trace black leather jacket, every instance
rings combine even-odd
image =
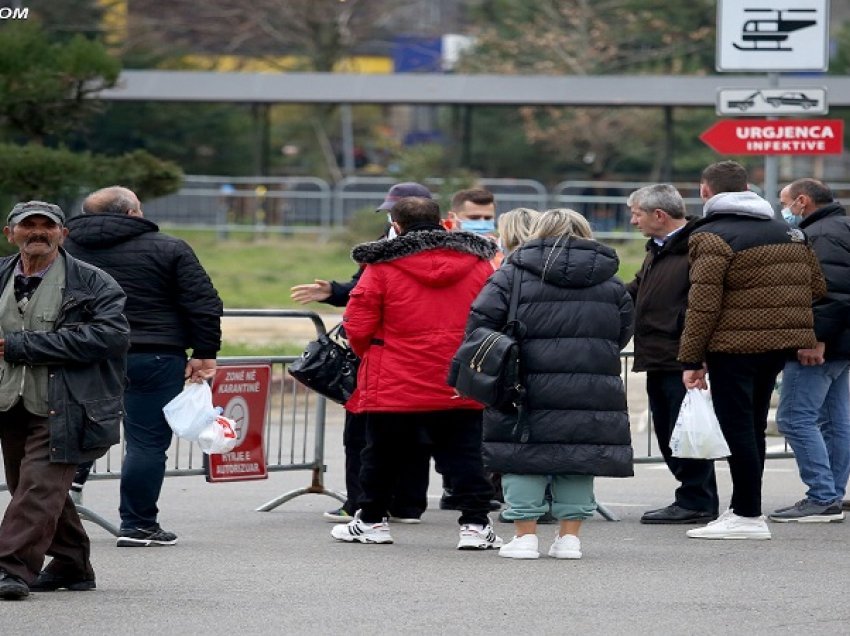
[[[115,280],[102,271],[74,258],[60,249],[65,259],[66,284],[54,332],[20,331],[5,334],[5,358],[8,364],[48,365],[48,397],[50,437],[50,461],[75,464],[100,457],[120,438],[126,370],[126,352],[129,345],[129,326],[123,314],[125,295]],[[0,258],[0,290],[4,289],[14,271],[19,255]]]

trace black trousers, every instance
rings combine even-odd
[[[368,523],[380,522],[389,506],[393,493],[393,486],[404,465],[407,450],[420,444],[426,445],[434,459],[436,470],[451,480],[454,495],[461,509],[459,524],[488,524],[489,502],[493,494],[493,489],[484,472],[482,457],[482,411],[458,409],[419,413],[366,413],[366,446],[362,454],[361,481],[363,492],[361,519]]]
[[[408,448],[403,449],[406,456],[395,479],[389,505],[383,516],[388,515],[403,518],[419,518],[427,508],[427,492],[430,474],[430,456],[428,447],[424,444],[413,444]],[[346,412],[343,439],[345,449],[346,481],[347,498],[343,508],[352,515],[361,508],[363,497],[363,490],[360,482],[361,456],[366,444],[366,415]]]
[[[52,463],[49,457],[50,438],[47,418],[33,415],[19,403],[6,412],[0,414],[0,432],[6,481],[11,497],[0,526],[0,568],[31,584],[41,570],[46,554],[54,557],[47,569],[58,575],[95,579],[90,560],[90,542],[68,491],[76,468],[74,464]]]
[[[648,371],[647,375],[646,386],[655,434],[660,450],[668,468],[680,485],[675,492],[675,503],[685,509],[713,514],[718,514],[719,503],[713,460],[684,459],[673,457],[669,443],[686,390],[683,384],[681,371]]]
[[[730,507],[735,514],[747,517],[761,516],[761,495],[766,446],[765,437],[770,400],[777,376],[789,358],[790,352],[782,350],[753,354],[708,353],[706,357],[713,404],[721,429],[732,452],[728,459],[733,487]]]

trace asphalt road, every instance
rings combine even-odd
[[[597,481],[597,497],[623,520],[611,523],[597,516],[582,528],[584,559],[519,561],[500,558],[493,552],[457,552],[456,513],[429,509],[421,526],[393,526],[394,545],[341,544],[333,542],[321,512],[335,506],[335,499],[313,494],[298,497],[270,512],[254,512],[255,507],[289,490],[310,485],[308,472],[279,472],[262,481],[208,484],[200,476],[167,478],[160,503],[162,526],[179,534],[180,544],[166,548],[115,548],[115,537],[89,522],[98,587],[94,592],[35,593],[23,602],[0,602],[0,635],[235,635],[412,633],[647,634],[833,634],[850,632],[850,613],[846,601],[850,522],[827,524],[772,524],[772,541],[704,541],[685,538],[685,527],[640,525],[641,511],[670,503],[674,482],[662,465],[638,465],[636,478]],[[803,493],[793,460],[773,460],[767,465],[764,502],[766,511],[796,501]],[[112,479],[88,483],[84,504],[117,522],[118,483]],[[333,417],[328,428],[326,485],[343,490],[341,423]],[[719,461],[722,502],[729,502],[728,469]],[[546,549],[556,529],[541,525],[541,546]],[[430,489],[435,508],[440,481],[435,476]],[[499,534],[508,540],[512,526],[496,523]],[[8,492],[0,493],[0,510],[8,503]]]

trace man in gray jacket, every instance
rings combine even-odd
[[[129,326],[123,314],[125,294],[111,276],[70,256],[60,248],[67,234],[64,213],[58,206],[37,200],[14,205],[3,231],[8,240],[19,248],[19,254],[0,259],[0,434],[7,485],[12,496],[0,526],[0,599],[15,600],[27,597],[31,590],[39,591],[95,589],[95,577],[90,561],[90,542],[68,493],[77,463],[98,458],[119,440],[126,353],[129,341]],[[54,558],[40,573],[46,553]]]

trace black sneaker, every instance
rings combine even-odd
[[[134,547],[165,546],[174,545],[178,542],[176,534],[166,531],[158,527],[148,529],[141,529],[137,528],[121,529],[120,534],[116,543],[117,547]]]
[[[31,591],[38,592],[46,592],[55,591],[61,589],[66,589],[70,591],[87,591],[96,589],[96,583],[94,577],[85,575],[72,576],[56,574],[44,569],[38,576],[36,580],[30,587]]]
[[[4,570],[0,570],[0,599],[11,600],[19,600],[29,596],[30,590],[28,585],[19,577],[9,574]]]

